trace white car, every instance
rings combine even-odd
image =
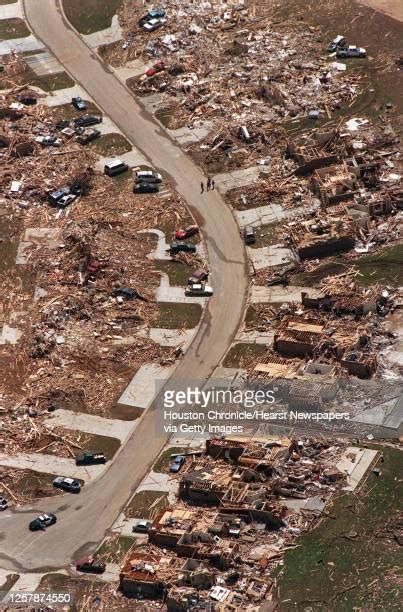
[[[188,296],[212,296],[213,294],[213,288],[210,286],[199,283],[191,285],[190,285],[186,287],[185,291],[185,295]]]
[[[167,19],[165,18],[153,18],[155,19],[151,19],[142,25],[142,27],[145,31],[150,32],[151,32],[161,27],[167,23]]]
[[[151,170],[146,170],[142,171],[137,171],[136,174],[136,182],[141,182],[160,183],[162,182],[162,178],[161,174]]]

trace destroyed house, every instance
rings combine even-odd
[[[313,191],[319,198],[323,208],[336,204],[342,201],[352,199],[357,192],[358,188],[356,175],[346,164],[340,165],[332,165],[325,168],[320,168],[314,171],[311,177],[311,186]]]
[[[377,360],[375,355],[368,354],[364,352],[356,350],[347,350],[343,356],[341,362],[341,366],[346,369],[349,374],[364,379],[370,378],[377,368]]]
[[[166,600],[167,612],[197,612],[204,610],[207,612],[212,612],[213,608],[209,596],[199,591],[196,591],[188,587],[174,587],[170,589]]]
[[[291,245],[301,260],[324,257],[337,253],[351,250],[355,244],[355,237],[352,219],[348,216],[346,219],[338,218],[330,218],[326,220],[318,218],[304,221],[290,229]]]
[[[202,518],[195,511],[189,510],[165,508],[159,514],[154,521],[148,533],[150,543],[162,548],[169,548],[174,549],[177,556],[195,559],[203,559],[218,567],[225,566],[234,551],[234,546],[226,544],[209,531],[210,522],[204,513]]]
[[[298,141],[288,141],[286,149],[286,156],[295,160],[298,166],[294,173],[296,176],[304,176],[318,169],[329,166],[338,162],[339,158],[339,151],[335,145],[338,136],[336,132],[316,132],[313,138],[307,139],[303,138]]]
[[[149,541],[157,546],[167,548],[174,548],[180,538],[186,531],[190,531],[194,523],[194,512],[187,510],[179,509],[163,508],[155,518],[148,532]]]
[[[120,573],[120,589],[125,595],[149,599],[159,599],[163,598],[165,591],[167,579],[175,572],[175,559],[157,554],[153,552],[135,549],[134,552],[128,554]]]
[[[231,459],[235,461],[243,454],[245,449],[245,445],[242,441],[217,438],[213,438],[206,441],[206,453],[212,457],[216,459]]]
[[[301,304],[306,308],[332,312],[339,315],[351,314],[357,316],[362,316],[372,312],[376,312],[377,308],[377,304],[379,297],[378,293],[372,290],[356,290],[358,291],[342,292],[338,291],[333,294],[325,293],[320,294],[315,297],[310,297],[307,292],[301,292]]]
[[[322,338],[325,327],[324,325],[301,321],[288,321],[286,325],[282,328],[280,332],[274,335],[273,349],[282,354],[302,357],[307,356],[312,356],[315,350]]]
[[[216,578],[216,573],[212,568],[207,566],[203,561],[191,558],[187,558],[179,571],[177,582],[178,584],[190,586],[197,589],[205,589],[210,588],[215,584]]]
[[[204,530],[196,530],[184,533],[178,542],[176,548],[176,552],[179,557],[186,557],[194,559],[204,560],[213,566],[223,571],[228,568],[239,550],[239,545],[235,541],[223,539],[208,532],[207,528]]]
[[[179,496],[183,499],[189,499],[199,504],[214,505],[218,504],[227,486],[231,479],[230,475],[225,474],[218,483],[215,481],[213,469],[209,469],[204,466],[198,469],[190,470],[181,478],[179,486]]]

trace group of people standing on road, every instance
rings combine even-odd
[[[207,191],[214,190],[215,188],[215,181],[209,177],[207,177]],[[203,194],[205,189],[204,188],[204,183],[205,182],[201,181],[201,193]]]

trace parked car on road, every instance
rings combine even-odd
[[[136,181],[139,182],[162,183],[162,178],[161,174],[151,170],[144,170],[140,171],[136,171]]]
[[[83,132],[83,133],[76,137],[77,142],[81,144],[81,145],[85,145],[96,139],[100,137],[101,133],[98,129],[88,129]]]
[[[190,285],[200,283],[208,279],[209,272],[205,269],[204,268],[200,268],[196,270],[195,270],[192,274],[188,279],[188,284]]]
[[[366,49],[360,47],[354,46],[350,46],[340,49],[337,50],[336,53],[337,58],[365,58],[367,54]]]
[[[104,454],[99,452],[81,452],[76,455],[76,465],[86,465],[101,464],[105,464],[107,460]]]
[[[197,225],[191,225],[184,229],[177,230],[175,233],[175,238],[179,240],[181,240],[186,239],[195,235],[199,233],[199,229]]]
[[[0,511],[6,510],[8,507],[8,502],[5,497],[0,497]]]
[[[115,176],[124,172],[128,170],[129,168],[128,164],[125,163],[118,159],[116,159],[106,163],[104,167],[104,173],[109,176]]]
[[[337,51],[338,48],[342,48],[346,45],[346,41],[345,37],[341,35],[337,35],[328,45],[326,50],[330,53]]]
[[[102,121],[102,116],[87,114],[82,116],[75,119],[74,120],[74,124],[77,126],[81,127],[85,127],[101,123]]]
[[[167,19],[163,18],[157,18],[155,19],[151,19],[146,22],[142,25],[142,28],[147,32],[151,32],[163,26],[167,23]]]
[[[135,193],[155,193],[159,192],[159,188],[158,184],[154,183],[146,182],[141,181],[143,182],[138,182],[134,184],[133,191]]]
[[[141,533],[147,533],[152,524],[151,521],[145,520],[140,520],[134,524],[132,528],[132,532]]]
[[[198,284],[193,284],[186,287],[185,291],[185,295],[188,296],[209,296],[213,295],[213,288],[210,286],[200,283],[196,283]]]
[[[246,226],[243,231],[243,237],[245,244],[254,244],[256,241],[256,235],[254,227],[250,226]]]
[[[56,523],[57,519],[55,515],[51,513],[46,514],[42,514],[33,520],[29,523],[29,528],[31,531],[44,530],[48,527]]]
[[[74,107],[78,110],[82,111],[87,109],[87,107],[85,103],[81,97],[79,96],[72,98],[72,103]]]
[[[177,455],[174,459],[170,465],[169,471],[172,473],[177,473],[180,471],[186,460],[186,457],[182,455]]]
[[[80,483],[76,480],[71,478],[65,477],[58,477],[53,480],[53,486],[54,486],[68,492],[79,493],[81,489]]]
[[[87,557],[76,562],[76,570],[78,571],[92,573],[100,574],[104,573],[106,568],[106,564],[102,562],[97,561],[92,557]]]
[[[178,254],[176,253],[182,252],[195,253],[196,251],[196,246],[192,244],[188,244],[183,242],[172,242],[168,250],[171,254]]]

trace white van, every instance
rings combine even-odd
[[[129,167],[126,163],[121,161],[121,160],[116,159],[106,163],[104,167],[104,173],[109,176],[114,176],[118,174],[122,173],[128,170],[130,168]]]

